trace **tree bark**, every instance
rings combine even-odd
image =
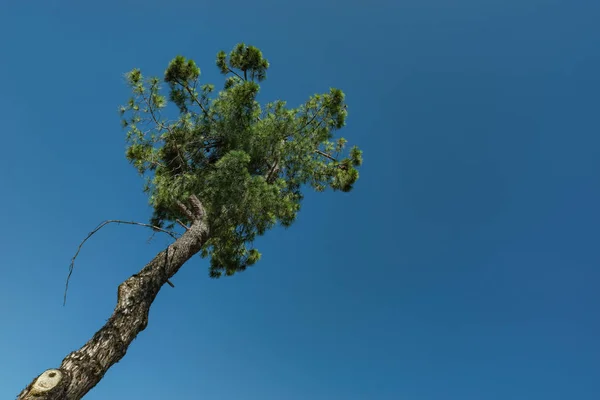
[[[163,285],[176,274],[183,264],[200,251],[208,236],[208,229],[203,217],[198,219],[198,212],[195,220],[182,236],[162,251],[141,270],[119,285],[117,303],[112,315],[103,327],[82,347],[66,356],[59,368],[46,370],[36,378],[18,395],[17,400],[79,400],[93,388],[103,377],[109,368],[124,357],[129,346],[139,333],[147,327],[150,306]],[[197,204],[192,203],[198,208],[202,206],[195,199]]]

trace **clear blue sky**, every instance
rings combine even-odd
[[[357,2],[314,0],[299,2],[101,1],[3,1],[0,5],[0,102],[2,149],[0,164],[2,236],[0,294],[0,399],[13,398],[37,373],[59,365],[65,355],[81,346],[109,318],[115,303],[117,285],[140,268],[169,242],[160,236],[147,245],[150,232],[133,226],[106,227],[82,250],[72,281],[66,308],[61,303],[70,258],[83,237],[103,219],[147,220],[149,213],[141,182],[124,157],[124,136],[115,110],[129,95],[121,75],[135,66],[158,76],[177,53],[197,60],[205,82],[223,83],[214,65],[215,53],[242,41],[260,47],[272,64],[262,97],[287,99],[293,106],[333,85],[346,91],[350,114],[343,136],[364,149],[365,163],[354,193],[309,195],[293,229],[270,232],[259,243],[264,256],[259,265],[230,279],[209,280],[206,261],[196,257],[173,279],[176,289],[165,287],[152,307],[148,328],[135,340],[124,358],[85,399],[344,400],[552,400],[600,398],[599,247],[600,205],[600,2],[580,0],[409,0]]]

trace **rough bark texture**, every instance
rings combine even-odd
[[[101,380],[109,368],[124,357],[130,344],[147,325],[149,310],[160,289],[172,276],[176,274],[182,265],[198,252],[208,236],[208,229],[202,218],[198,218],[198,213],[194,213],[197,219],[181,237],[162,251],[141,270],[119,285],[117,304],[112,315],[104,326],[82,347],[66,356],[59,368],[45,371],[28,385],[18,396],[16,400],[79,400]]]

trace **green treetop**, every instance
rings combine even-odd
[[[362,162],[361,152],[356,146],[345,152],[346,139],[334,137],[334,132],[345,125],[347,113],[343,91],[331,88],[328,93],[314,95],[297,108],[288,108],[283,100],[261,106],[256,99],[260,89],[259,83],[265,80],[269,64],[258,48],[241,43],[228,54],[221,52],[217,53],[216,65],[225,77],[224,89],[214,95],[214,85],[200,83],[200,70],[194,61],[178,55],[167,67],[163,80],[168,85],[168,95],[162,94],[160,78],[144,78],[140,70],[135,69],[125,75],[133,93],[126,106],[120,108],[123,126],[127,128],[127,157],[146,180],[145,188],[154,210],[151,224],[157,227],[169,229],[177,222],[192,224],[190,197],[195,196],[203,205],[205,212],[204,219],[209,228],[209,236],[201,251],[203,257],[210,257],[210,276],[232,275],[257,262],[261,254],[251,246],[254,239],[278,223],[288,227],[295,220],[303,196],[302,189],[308,185],[320,192],[328,188],[348,192],[359,177],[357,168]],[[170,101],[178,108],[178,117],[173,120],[164,119],[162,112]]]

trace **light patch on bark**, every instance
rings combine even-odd
[[[49,369],[42,373],[36,380],[31,390],[31,394],[37,393],[41,394],[42,393],[48,392],[56,387],[60,382],[62,378],[62,371],[55,369]]]

